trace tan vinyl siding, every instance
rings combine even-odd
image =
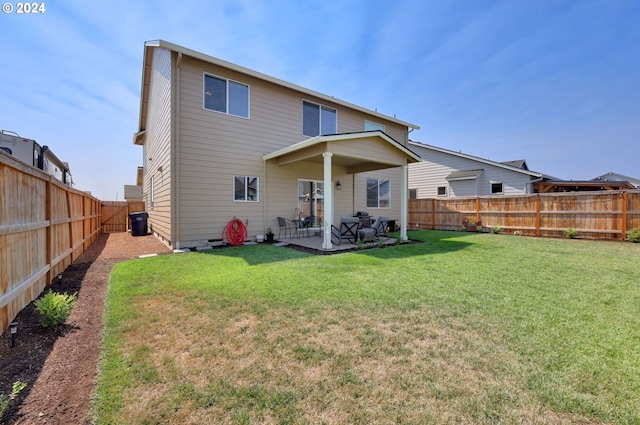
[[[400,203],[401,197],[402,171],[401,167],[387,169],[355,174],[355,189],[354,194],[356,211],[367,211],[371,216],[376,217],[380,215],[388,216],[392,219],[399,220],[401,209]],[[367,208],[367,179],[380,179],[389,180],[391,184],[391,203],[390,208]]]
[[[406,163],[406,156],[400,151],[387,143],[371,143],[371,139],[366,139],[355,143],[348,141],[338,141],[330,142],[328,150],[332,152],[340,152],[340,154],[357,158],[367,159],[373,161],[377,161],[382,163],[402,165]]]
[[[292,90],[184,56],[180,66],[180,82],[178,151],[180,174],[179,184],[181,213],[179,234],[182,241],[195,241],[221,238],[224,227],[234,216],[249,221],[248,230],[250,237],[263,233],[268,226],[274,227],[277,215],[293,216],[297,200],[297,178],[322,179],[322,165],[305,163],[277,169],[265,177],[263,155],[307,139],[302,134],[302,101],[307,100],[338,109],[338,132],[363,132],[365,114],[348,110],[335,104],[323,102]],[[243,118],[203,109],[203,76],[205,72],[247,84],[250,88],[250,119]],[[259,202],[233,202],[233,176],[253,176],[259,178]],[[350,180],[345,171],[335,167],[334,173],[341,178],[344,189],[336,193],[336,201],[340,202],[335,215],[351,213],[353,208],[350,192]],[[403,141],[400,126],[385,122],[393,137]],[[362,150],[356,150],[355,154],[362,154]],[[370,118],[378,122],[383,120]]]
[[[147,210],[149,214],[149,226],[156,233],[166,240],[171,241],[171,107],[172,103],[171,92],[172,75],[171,64],[171,52],[164,49],[156,48],[153,53],[152,71],[150,81],[148,115],[143,161],[144,165],[144,186],[143,191]],[[154,182],[154,201],[152,206],[150,202],[150,182],[152,175]]]
[[[179,98],[175,100],[177,112],[175,150],[180,176],[173,189],[179,194],[175,207],[180,209],[176,232],[180,240],[175,242],[183,247],[194,246],[203,241],[220,239],[225,225],[235,217],[248,221],[248,233],[251,240],[270,226],[276,230],[276,217],[282,215],[292,219],[297,203],[297,183],[299,178],[323,180],[323,164],[304,162],[278,167],[272,161],[265,165],[262,156],[307,139],[302,133],[302,105],[304,100],[335,108],[337,112],[338,133],[363,132],[365,119],[385,125],[385,132],[406,147],[407,127],[316,98],[307,94],[183,55],[179,65]],[[205,73],[233,80],[249,85],[249,119],[204,109],[203,100],[203,81]],[[366,204],[366,177],[361,189],[354,190],[352,175],[347,174],[346,168],[335,165],[332,181],[341,180],[343,190],[335,192],[335,216],[348,215],[363,209]],[[250,176],[259,178],[259,202],[233,202],[233,176]],[[163,196],[161,204],[156,179],[156,200],[154,208],[154,225],[169,231],[169,210],[164,208],[164,189],[170,187],[170,174],[166,174],[167,180],[162,182]],[[400,216],[400,169],[377,172],[374,176],[392,176],[392,210],[383,210],[385,214]],[[162,158],[169,154],[168,143],[170,132],[170,121],[168,117],[162,128],[167,128],[166,138],[153,135],[155,142],[147,147],[155,150],[153,155]],[[395,163],[400,159],[396,150],[378,143],[371,152],[373,159],[389,158],[385,162]],[[354,156],[362,157],[364,151],[356,143],[340,145],[340,149],[352,149]],[[150,113],[165,117],[157,110],[152,111],[152,101],[159,99],[158,88],[152,88],[153,96],[150,100]],[[354,207],[354,196],[361,192],[363,208]],[[164,57],[154,58],[154,66],[159,66]],[[356,180],[360,182],[362,176],[356,175]],[[167,158],[165,171],[170,165]],[[163,97],[171,97],[168,91]]]

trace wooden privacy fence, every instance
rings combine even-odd
[[[47,174],[33,167],[27,166],[4,153],[0,153],[0,330],[4,331],[20,310],[37,297],[56,275],[64,271],[99,235],[101,228],[101,202],[87,194],[63,185]]]
[[[102,232],[106,233],[121,232],[125,232],[132,227],[130,225],[129,214],[131,213],[143,211],[145,210],[145,203],[142,201],[126,202],[128,201],[101,201],[102,219]]]
[[[640,190],[623,191],[583,192],[536,194],[517,196],[413,199],[409,201],[409,227],[425,229],[454,230],[461,230],[463,219],[481,220],[484,230],[488,231],[498,226],[504,234],[518,232],[524,235],[543,237],[562,237],[565,229],[572,228],[578,231],[578,237],[587,239],[610,240],[625,240],[627,230],[640,226]]]

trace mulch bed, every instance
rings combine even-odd
[[[60,327],[45,329],[40,324],[41,317],[32,303],[20,312],[14,321],[18,323],[18,332],[13,349],[9,330],[0,336],[0,393],[9,394],[13,382],[20,380],[29,384],[10,405],[0,423],[14,424],[90,424],[91,397],[94,391],[103,329],[103,310],[109,275],[113,266],[119,262],[135,258],[140,255],[156,253],[171,253],[170,249],[153,236],[142,236],[134,237],[129,233],[113,233],[101,235],[64,273],[61,281],[55,279],[50,288],[57,293],[78,293],[78,301],[66,323]]]

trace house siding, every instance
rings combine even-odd
[[[171,241],[171,142],[172,122],[171,118],[172,92],[172,55],[169,50],[158,48],[153,50],[152,70],[150,80],[147,126],[144,147],[144,182],[143,191],[147,211],[149,215],[148,223],[153,232],[167,241]],[[153,176],[154,201],[151,205],[150,192],[150,181]]]
[[[423,158],[423,162],[409,165],[409,189],[417,189],[417,198],[437,197],[437,188],[441,186],[447,187],[447,196],[478,196],[491,195],[491,182],[501,182],[503,186],[503,195],[516,195],[531,192],[530,180],[533,178],[529,175],[499,167],[483,162],[476,161],[443,152],[422,148],[410,144],[410,148]],[[469,170],[480,169],[484,170],[475,180],[447,181],[446,177],[454,171]]]
[[[407,128],[390,121],[385,121],[339,105],[317,99],[312,96],[190,57],[183,57],[180,66],[180,90],[177,141],[177,157],[179,162],[180,178],[175,188],[179,193],[179,228],[180,242],[183,246],[194,245],[208,240],[221,238],[225,226],[234,216],[248,221],[249,237],[264,233],[266,227],[275,225],[275,219],[279,214],[292,219],[297,202],[297,178],[322,179],[322,164],[308,163],[279,167],[263,161],[262,155],[284,148],[308,138],[302,134],[302,101],[307,100],[337,109],[338,133],[362,132],[364,128],[364,120],[368,119],[385,125],[388,134],[406,147]],[[243,118],[203,109],[203,78],[204,72],[250,85],[250,119]],[[259,178],[259,202],[233,202],[233,176],[253,176]],[[333,171],[333,182],[341,178],[343,190],[335,192],[336,216],[352,213],[354,208],[350,195],[353,191],[346,169],[336,166]],[[401,175],[396,171],[397,177],[392,178],[392,206],[396,204],[399,212]],[[357,174],[356,181],[361,183],[362,198],[366,206],[366,177]],[[375,175],[393,174],[387,170]]]

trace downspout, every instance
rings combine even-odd
[[[532,193],[527,190],[527,186],[541,181],[544,180],[544,176],[541,176],[540,178],[529,181],[525,183],[525,193],[527,194]],[[533,187],[532,185],[531,187]]]
[[[179,226],[180,220],[180,210],[179,206],[181,205],[179,198],[180,190],[178,190],[179,186],[179,162],[178,153],[179,151],[177,138],[180,133],[179,129],[180,115],[180,87],[181,83],[180,76],[180,69],[182,57],[182,52],[177,52],[176,69],[175,99],[173,99],[173,108],[176,112],[172,115],[174,123],[172,127],[171,144],[171,185],[170,191],[172,202],[171,200],[172,242],[173,248],[180,248],[180,230]]]
[[[264,169],[264,186],[262,190],[263,194],[263,230],[267,231],[266,230],[268,226],[267,225],[267,213],[268,209],[267,206],[268,190],[266,190],[268,186],[267,171],[267,161],[263,159]]]

